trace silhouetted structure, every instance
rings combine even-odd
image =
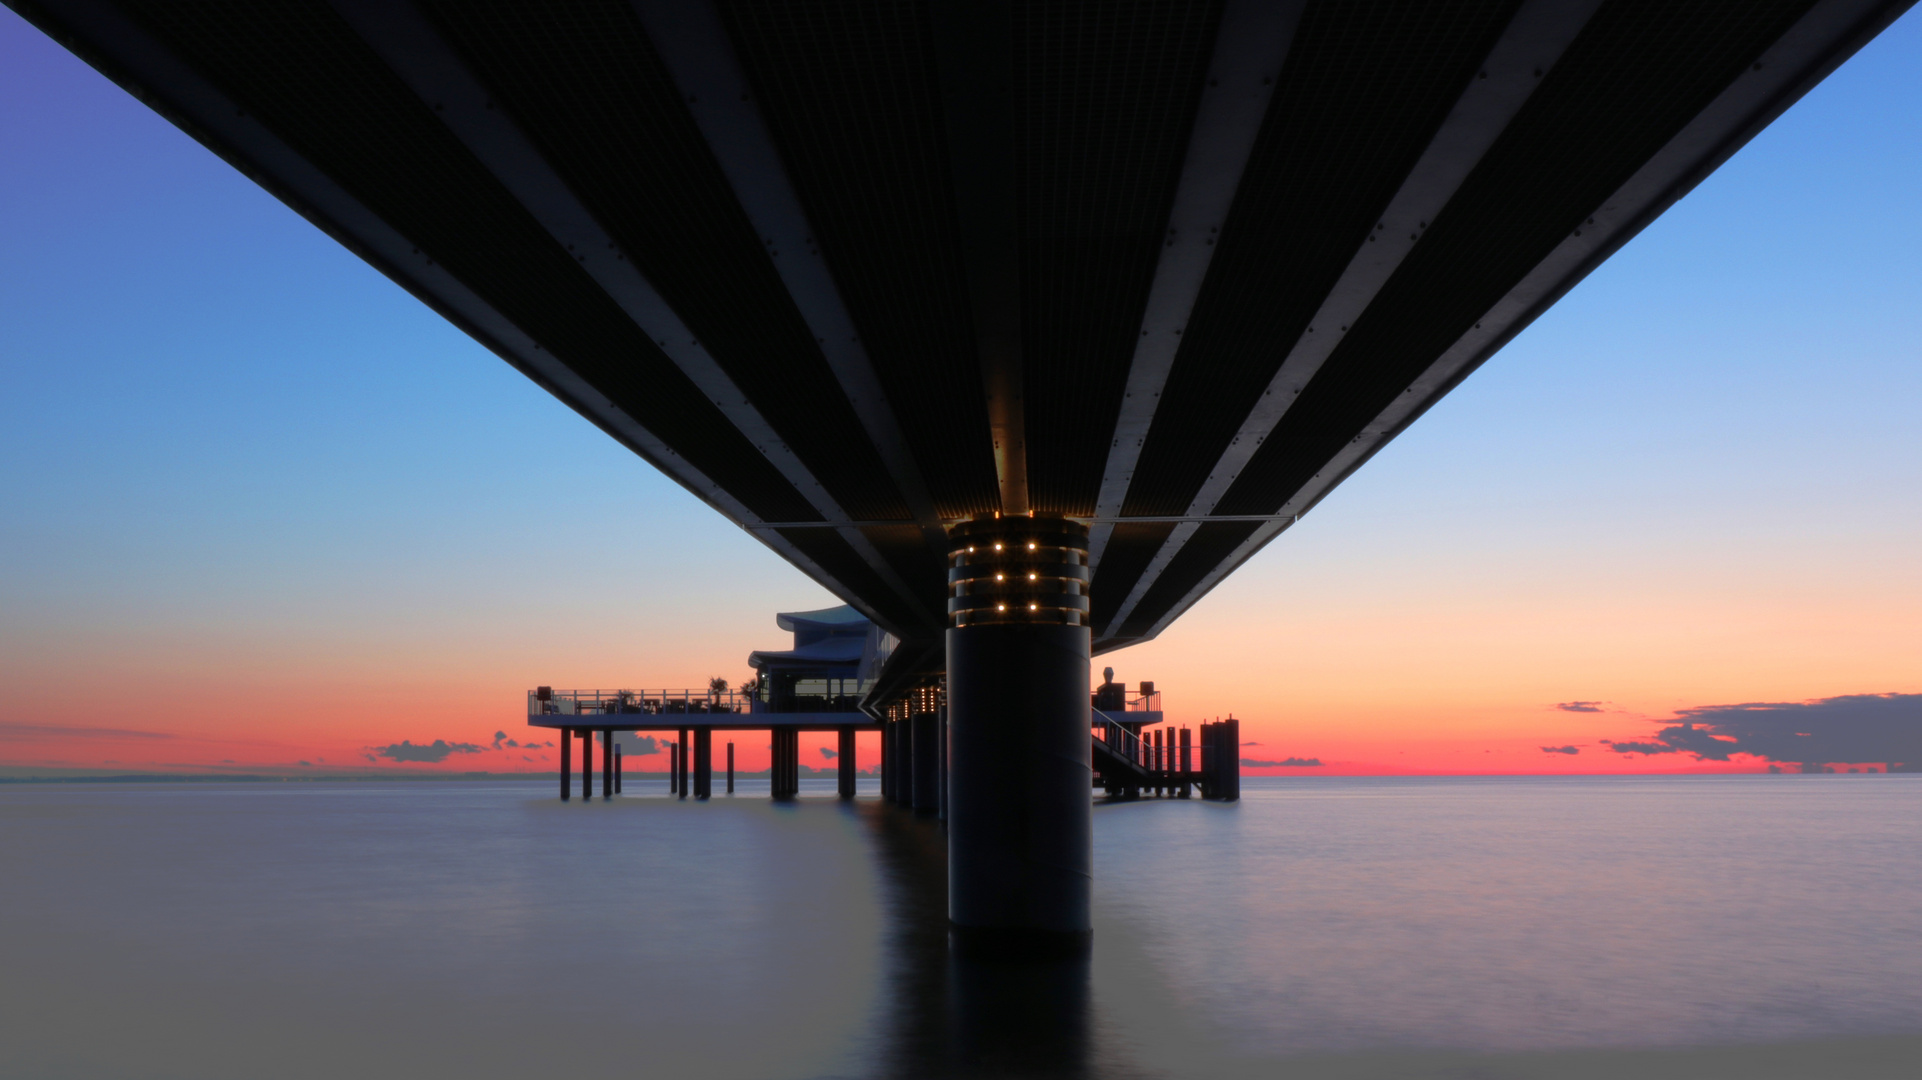
[[[1085,873],[1085,799],[1096,761],[1079,735],[1088,656],[1157,635],[1908,6],[1909,0],[1429,0],[1417,3],[1237,0],[1055,6],[940,0],[832,4],[714,0],[455,2],[448,0],[6,0],[17,10],[873,621],[890,643],[860,706],[875,719],[947,679],[946,740],[910,723],[884,737],[891,796],[928,808],[928,752],[955,841],[951,897],[1011,937],[1084,934],[1086,903],[1037,896]],[[1001,797],[1025,800],[1049,825],[1030,843],[1001,818]],[[1018,775],[988,772],[1003,738],[1043,755]]]

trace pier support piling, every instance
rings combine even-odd
[[[711,745],[712,728],[702,727],[695,730],[695,747],[694,795],[698,799],[703,800],[710,799],[712,792],[712,762]]]
[[[911,746],[912,797],[910,805],[917,814],[932,815],[939,812],[939,795],[937,738],[939,726],[938,715],[932,712],[914,714],[909,723],[912,727]]]
[[[853,799],[856,794],[856,739],[854,727],[844,725],[837,730],[837,793],[841,799]]]
[[[560,797],[562,801],[570,801],[572,793],[572,765],[571,761],[572,733],[566,729],[560,729]]]
[[[1191,784],[1189,778],[1192,769],[1191,758],[1190,729],[1183,726],[1179,731],[1179,753],[1178,770],[1180,774],[1180,781],[1178,789],[1178,798],[1191,798]]]
[[[622,748],[616,743],[614,750],[614,789],[616,794],[622,794],[623,762]]]
[[[602,767],[601,792],[603,799],[611,798],[613,793],[614,753],[614,743],[611,730],[603,729],[601,733],[602,745]]]
[[[678,749],[675,758],[677,793],[682,799],[688,798],[688,728],[680,728],[680,737],[675,744]]]
[[[726,746],[726,793],[732,795],[735,790],[735,770],[734,743],[728,742]]]
[[[593,792],[593,750],[591,729],[582,728],[577,730],[582,743],[582,796],[584,801],[591,800]]]
[[[895,772],[895,802],[901,806],[911,808],[914,800],[913,743],[913,722],[911,716],[895,722],[894,768]]]
[[[1090,939],[1092,797],[1086,525],[1057,518],[977,518],[950,530],[950,625],[946,633],[949,722],[949,913],[956,946],[968,953],[1034,955],[1086,952]]]
[[[798,795],[798,728],[775,728],[771,734],[772,758],[770,772],[771,796],[775,798],[790,798]]]

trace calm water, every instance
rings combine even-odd
[[[1922,776],[1738,778],[1250,780],[1239,805],[1153,800],[1097,807],[1097,948],[1090,962],[1036,967],[965,965],[945,955],[940,827],[865,798],[850,807],[825,796],[772,805],[764,781],[702,806],[651,795],[560,805],[547,783],[0,785],[0,1073],[10,1077],[944,1076],[1910,1076],[1922,1054]]]

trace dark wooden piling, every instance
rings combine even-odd
[[[1154,793],[1158,797],[1165,794],[1165,776],[1166,766],[1165,761],[1163,732],[1158,729],[1151,732],[1152,740],[1152,750],[1153,770],[1155,774]]]
[[[582,728],[577,730],[582,742],[582,795],[584,800],[591,799],[593,790],[593,750],[591,729]]]
[[[677,757],[678,766],[677,777],[677,796],[685,800],[689,795],[690,754],[689,749],[689,728],[679,728],[677,746],[678,750]]]
[[[601,793],[603,798],[610,798],[613,793],[613,757],[614,743],[611,730],[603,729],[601,733],[602,745],[602,764]]]
[[[735,790],[735,766],[734,743],[728,742],[726,746],[726,792],[731,795]]]
[[[1176,794],[1182,798],[1190,798],[1190,792],[1192,785],[1188,780],[1188,775],[1194,771],[1194,761],[1188,752],[1188,728],[1182,728],[1182,756],[1178,765],[1182,779],[1182,785]]]
[[[572,732],[566,729],[561,729],[560,756],[560,796],[563,802],[570,800],[572,792],[572,765],[571,760]]]
[[[854,727],[845,725],[839,728],[837,735],[837,790],[840,798],[851,799],[856,796],[856,739]]]
[[[678,793],[678,784],[679,772],[677,762],[678,748],[670,743],[668,747],[669,751],[669,767],[668,771],[670,791],[670,796]]]
[[[623,764],[622,748],[617,744],[614,750],[614,789],[616,794],[622,794]]]
[[[1213,749],[1214,725],[1208,722],[1204,722],[1199,725],[1199,780],[1200,796],[1205,799],[1214,798],[1213,770],[1215,754]]]
[[[1219,797],[1226,801],[1237,801],[1240,793],[1239,721],[1231,717],[1218,725],[1222,728],[1221,741],[1221,792]]]
[[[695,771],[694,780],[695,798],[704,800],[711,798],[712,790],[712,729],[704,726],[695,730]]]

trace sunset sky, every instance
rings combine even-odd
[[[785,643],[773,612],[833,605],[831,596],[16,16],[0,8],[0,699],[0,770],[551,770],[553,749],[523,747],[528,686],[679,687],[745,676],[748,651]],[[1098,659],[1123,681],[1155,680],[1174,721],[1240,717],[1248,761],[1319,760],[1281,773],[1755,771],[1769,761],[1692,741],[1692,722],[1758,750],[1781,744],[1742,723],[1861,734],[1859,764],[1882,760],[1875,732],[1922,731],[1922,695],[1922,675],[1922,17],[1911,13],[1829,79],[1158,640]],[[395,760],[391,746],[457,747],[429,766]],[[742,768],[766,767],[765,739],[736,736]],[[809,737],[803,760],[822,766],[829,736]],[[1788,709],[1701,712],[1741,703],[1787,703]]]

